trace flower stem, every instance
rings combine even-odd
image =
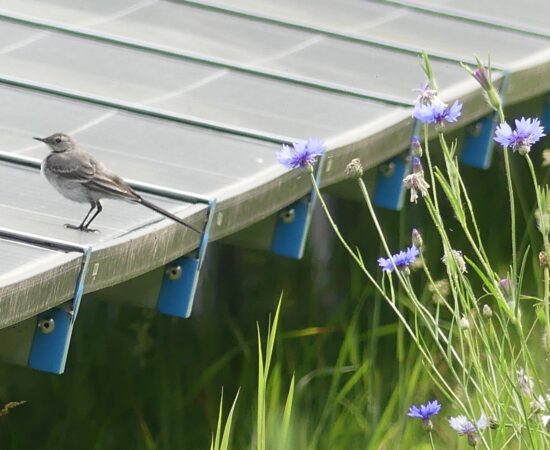
[[[503,151],[504,154],[505,168],[510,206],[511,228],[512,254],[512,278],[514,283],[517,284],[518,281],[517,276],[517,249],[516,226],[516,221],[515,204],[513,188],[511,174],[509,158],[508,151],[505,147]],[[515,297],[514,302],[516,302],[519,300]]]
[[[434,444],[432,432],[430,430],[429,434],[430,442],[432,450],[435,450],[435,446]]]
[[[534,186],[538,208],[540,215],[540,232],[542,233],[544,250],[547,260],[548,260],[550,256],[549,251],[550,249],[548,240],[547,205],[543,205],[535,171],[532,161],[528,153],[525,157],[527,161]],[[544,293],[543,302],[546,318],[546,331],[547,335],[550,335],[550,309],[549,286],[549,274],[548,267],[543,267]]]

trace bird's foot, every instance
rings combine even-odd
[[[67,228],[85,232],[99,232],[99,230],[81,226],[74,225],[72,224],[65,224],[66,229]]]

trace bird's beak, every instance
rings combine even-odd
[[[46,142],[46,138],[34,137],[32,138],[34,139],[42,142]]]

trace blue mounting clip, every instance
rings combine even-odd
[[[303,255],[313,207],[316,197],[313,189],[308,195],[296,201],[279,213],[276,223],[271,245],[271,250],[276,254],[293,258],[300,259]]]
[[[58,374],[62,374],[64,371],[73,328],[78,312],[84,288],[84,283],[91,252],[90,248],[83,249],[83,263],[77,281],[73,300],[67,304],[67,307],[56,307],[42,313],[37,316],[36,328],[32,340],[31,348],[28,361],[28,366],[37,370]]]
[[[311,188],[311,191],[304,197],[296,201],[279,212],[272,238],[271,247],[271,251],[276,254],[296,259],[301,259],[305,249],[305,245],[313,212],[317,197],[315,190]],[[316,168],[316,182],[319,187],[320,180],[326,153],[320,159]]]
[[[544,130],[549,130],[550,128],[550,97],[546,98],[541,118],[541,125],[546,129]]]
[[[376,206],[392,210],[400,210],[403,206],[405,195],[405,189],[403,181],[410,169],[410,165],[409,158],[405,158],[404,155],[399,155],[386,163],[382,171],[378,174],[374,191],[373,202]]]
[[[498,121],[498,114],[494,113],[481,119],[475,123],[467,133],[462,151],[460,155],[460,162],[468,166],[484,169],[490,168],[494,145],[493,137]]]
[[[166,265],[159,296],[157,304],[157,310],[165,314],[182,318],[188,318],[191,314],[193,302],[199,276],[209,239],[209,234],[214,215],[214,211],[216,203],[215,198],[208,201],[208,218],[197,251],[189,255],[185,255]]]

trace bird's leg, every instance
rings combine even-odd
[[[91,207],[84,218],[82,222],[78,226],[70,224],[65,224],[66,229],[67,228],[74,229],[82,231],[88,231],[84,225],[86,221],[92,212],[96,207],[96,203],[95,202],[91,202]]]
[[[94,231],[98,231],[94,229],[90,229],[89,227],[92,222],[99,214],[102,210],[103,209],[101,204],[100,201],[96,201],[94,205],[95,209],[96,207],[96,211],[95,213],[89,220],[81,229],[83,231],[96,232]]]

